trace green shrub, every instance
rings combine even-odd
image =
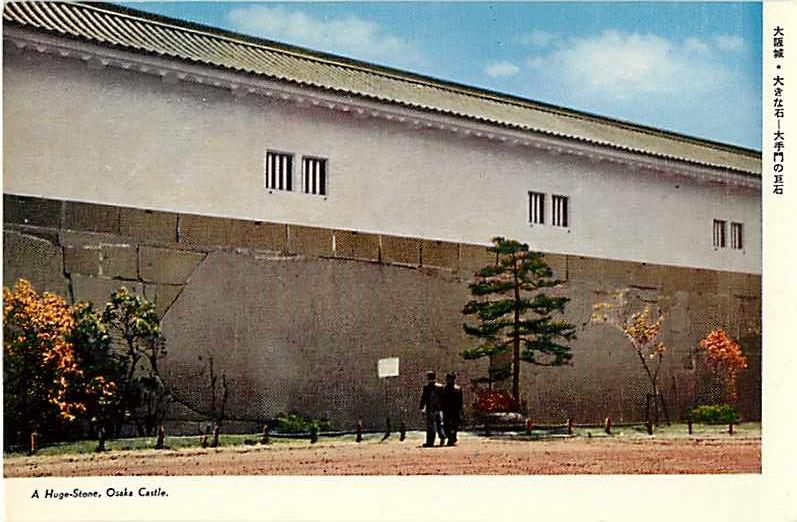
[[[708,424],[727,424],[732,422],[736,422],[740,419],[738,412],[734,406],[727,404],[720,404],[716,405],[702,405],[695,408],[689,412],[689,416],[693,422]]]
[[[277,418],[277,431],[284,433],[305,433],[310,432],[314,429],[318,431],[326,431],[331,429],[331,422],[325,419],[315,419],[306,417],[293,413],[285,415],[282,415]]]

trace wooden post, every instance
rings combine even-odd
[[[730,421],[728,431],[729,435],[734,435],[734,423]]]
[[[36,453],[38,449],[39,441],[39,433],[35,431],[33,431],[30,435],[30,447],[29,454],[32,455]]]
[[[531,434],[533,427],[533,423],[531,418],[529,416],[526,420],[526,432],[527,434]]]
[[[573,435],[573,423],[571,418],[567,419],[567,431],[568,435]]]
[[[610,417],[606,417],[605,422],[605,426],[604,426],[606,434],[611,435],[612,425],[612,421]]]
[[[318,426],[314,421],[310,429],[310,442],[313,444],[318,442],[318,438],[319,430]]]
[[[207,448],[208,446],[208,434],[206,433],[201,436],[200,443],[202,448]]]
[[[688,432],[691,436],[693,433],[693,422],[691,418],[689,418],[688,421]]]
[[[106,451],[105,442],[105,432],[104,430],[101,426],[98,430],[98,445],[95,450],[95,452],[102,452]]]
[[[647,432],[649,435],[653,435],[653,423],[651,420],[647,420],[649,421],[646,421],[646,426]]]
[[[363,434],[363,428],[362,421],[358,420],[356,427],[356,442],[358,443],[362,442]]]
[[[402,420],[400,424],[400,441],[404,441],[406,438],[406,425],[404,421]]]
[[[385,433],[381,441],[385,441],[386,440],[390,437],[391,433],[391,425],[390,418],[386,416],[386,424]]]
[[[213,432],[213,438],[211,443],[210,446],[214,448],[219,446],[220,427],[217,423],[214,427]]]
[[[261,443],[265,445],[270,444],[269,432],[269,428],[268,424],[264,424],[262,436]]]
[[[164,449],[165,445],[165,429],[163,425],[161,425],[158,431],[158,435],[156,444],[155,449]]]

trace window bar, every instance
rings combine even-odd
[[[288,163],[288,167],[285,171],[285,190],[293,190],[293,180],[292,182],[293,176],[293,156],[285,156]]]
[[[326,195],[326,161],[319,161],[319,195]]]
[[[311,167],[312,171],[312,194],[317,194],[317,186],[318,174],[317,170],[318,164],[316,160],[310,160]]]

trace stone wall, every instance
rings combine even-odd
[[[230,384],[229,414],[243,430],[288,410],[329,418],[340,427],[350,427],[360,418],[369,426],[381,426],[386,412],[416,427],[422,423],[416,404],[426,368],[456,371],[470,401],[469,380],[485,374],[486,362],[463,361],[460,352],[473,343],[462,332],[461,308],[469,297],[467,284],[472,272],[494,259],[483,246],[336,230],[4,195],[4,286],[24,276],[40,291],[49,290],[67,296],[70,301],[91,301],[101,307],[112,291],[124,285],[156,302],[170,350],[161,369],[180,401],[171,414],[185,429],[194,430],[204,419],[195,410],[204,408],[208,400],[207,369],[211,356],[218,374],[226,374]],[[696,342],[716,326],[741,339],[751,364],[740,383],[741,407],[746,418],[760,419],[761,380],[760,359],[761,276],[552,254],[545,256],[558,277],[569,282],[561,291],[572,299],[566,317],[580,327],[571,366],[556,368],[523,366],[521,388],[531,416],[540,421],[598,422],[608,415],[617,421],[638,420],[644,416],[646,382],[641,365],[620,334],[607,327],[588,325],[592,305],[616,289],[629,288],[634,300],[663,308],[667,316],[663,338],[670,348],[661,380],[671,417],[680,417],[702,392],[695,352]],[[384,357],[400,357],[400,377],[385,382],[376,377],[377,359]]]

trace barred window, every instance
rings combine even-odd
[[[290,154],[271,151],[267,151],[265,158],[265,188],[271,190],[281,190],[292,191],[293,163],[293,156]]]
[[[544,218],[545,212],[545,194],[529,191],[529,222],[532,224],[544,224],[545,220]]]
[[[713,246],[716,248],[726,248],[726,229],[727,223],[723,220],[713,220]]]
[[[743,249],[743,226],[741,223],[737,223],[733,222],[735,223],[731,223],[731,248],[740,250]]]
[[[303,157],[303,174],[304,186],[303,191],[308,194],[327,195],[327,186],[326,188],[327,176],[326,159],[307,157]]]
[[[559,195],[552,195],[552,225],[562,227],[568,227],[569,220],[568,197]]]

